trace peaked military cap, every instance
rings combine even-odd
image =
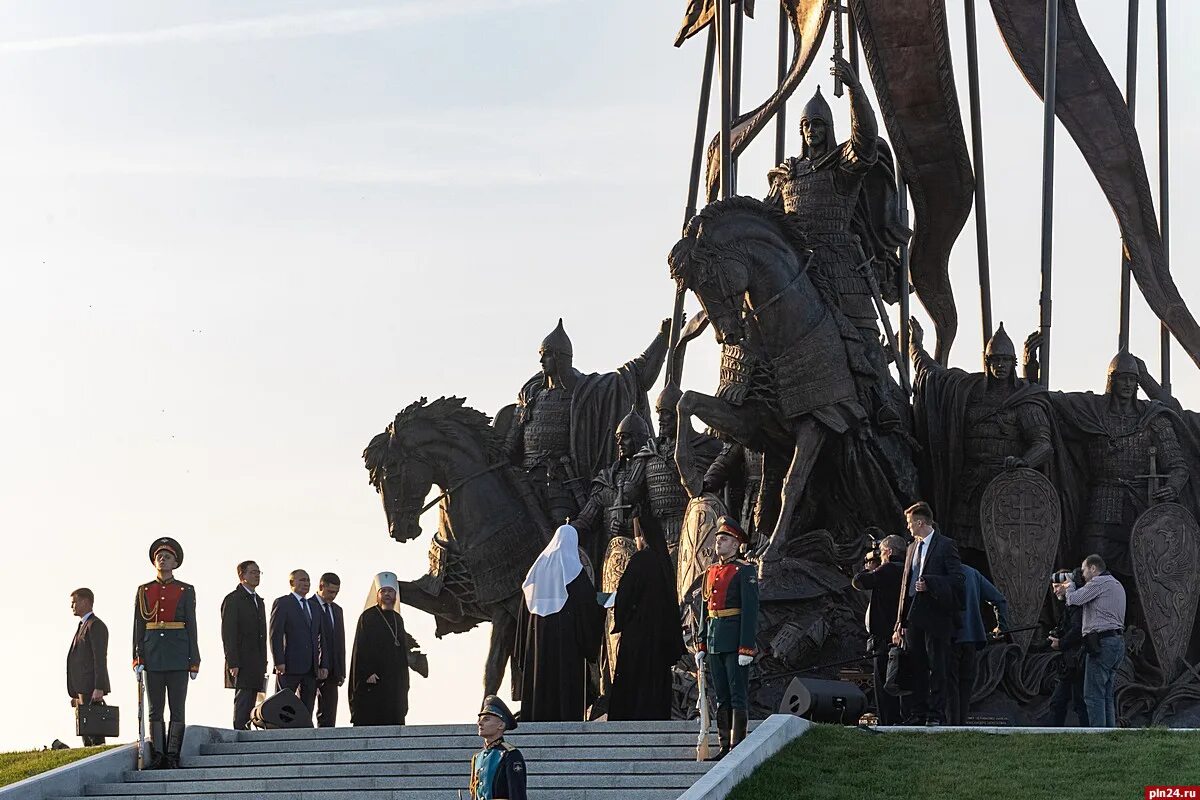
[[[518,726],[517,721],[504,702],[494,695],[488,695],[484,700],[478,716],[491,715],[498,717],[504,724],[506,730],[515,730]]]
[[[150,547],[149,552],[149,560],[153,565],[156,554],[161,550],[165,549],[171,552],[175,557],[177,567],[182,565],[184,557],[183,547],[174,539],[170,537],[161,537],[154,542]]]
[[[748,536],[738,523],[730,515],[724,515],[718,519],[717,533],[729,535],[739,540],[742,545],[749,544],[749,540]]]

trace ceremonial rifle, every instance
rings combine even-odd
[[[137,762],[137,770],[142,771],[145,767],[145,720],[144,697],[145,692],[144,681],[144,669],[140,668],[135,670],[138,694],[138,739]]]
[[[709,748],[708,735],[710,723],[706,689],[706,680],[705,659],[701,659],[697,664],[698,698],[697,706],[700,717],[700,730],[698,736],[696,750],[696,760],[701,762],[709,759]]]

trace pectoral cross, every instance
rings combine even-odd
[[[1136,479],[1147,481],[1147,495],[1148,507],[1152,507],[1156,504],[1155,495],[1162,485],[1159,481],[1164,481],[1171,476],[1168,474],[1159,474],[1157,471],[1157,448],[1152,445],[1149,449],[1149,473],[1142,475],[1135,475]]]

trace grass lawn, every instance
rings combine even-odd
[[[0,786],[7,785],[72,762],[104,751],[113,746],[74,748],[62,750],[52,750],[0,753]]]
[[[1106,734],[996,735],[977,733],[907,734],[874,734],[832,725],[817,725],[767,762],[730,794],[731,800],[869,800],[888,798],[944,800],[963,798],[986,800],[1066,800],[1070,798],[1141,800],[1146,785],[1200,785],[1200,735],[1152,730]]]

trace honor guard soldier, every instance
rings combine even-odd
[[[748,543],[748,536],[730,516],[724,516],[719,519],[715,547],[718,560],[708,568],[703,586],[704,611],[695,657],[698,668],[706,658],[717,701],[716,717],[721,749],[716,758],[721,758],[746,737],[748,714],[748,672],[754,656],[759,602],[759,588],[756,568],[750,563],[736,557],[741,546]]]
[[[477,720],[478,735],[484,739],[484,748],[472,757],[470,791],[470,800],[527,800],[525,762],[520,750],[504,741],[503,732],[517,728],[517,722],[505,704],[493,694],[485,698]]]
[[[162,537],[150,546],[149,557],[157,572],[156,579],[138,587],[135,603],[133,638],[133,663],[135,671],[143,673],[147,693],[150,745],[148,768],[175,768],[179,766],[179,758],[185,727],[185,703],[189,678],[194,679],[198,673],[200,662],[196,624],[196,599],[194,586],[174,579],[173,570],[183,563],[183,550],[179,543],[170,537]],[[170,729],[164,723],[164,705],[170,703]]]

